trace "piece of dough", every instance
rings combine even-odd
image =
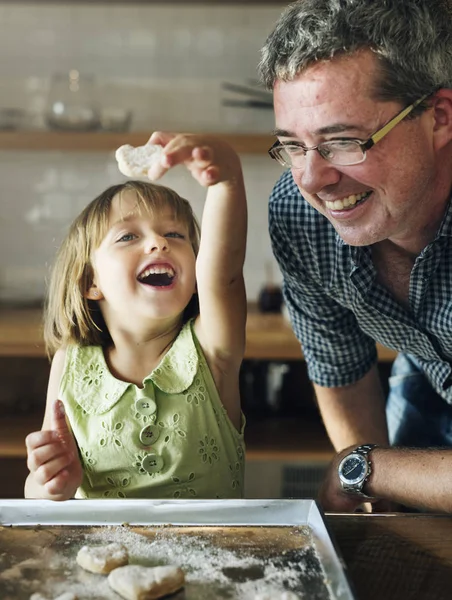
[[[116,543],[112,543],[104,546],[84,546],[80,548],[75,561],[83,568],[88,571],[95,573],[108,574],[113,570],[128,563],[128,554],[127,550],[122,544]]]
[[[184,573],[179,567],[171,566],[147,567],[136,565],[130,565],[118,568],[111,572],[108,577],[108,582],[111,588],[127,600],[155,600],[175,592],[183,587],[185,580]]]
[[[151,166],[160,160],[164,148],[159,145],[147,144],[143,146],[135,147],[128,145],[123,145],[116,150],[115,156],[118,163],[119,170],[125,175],[129,177],[140,177],[147,176],[148,171]]]

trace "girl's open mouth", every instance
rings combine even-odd
[[[150,286],[157,287],[166,287],[172,284],[175,277],[175,272],[171,267],[167,266],[150,266],[141,273],[138,277],[139,282]]]

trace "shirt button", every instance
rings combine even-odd
[[[162,457],[156,454],[149,454],[142,460],[142,467],[149,473],[154,473],[159,471],[162,469],[164,462]]]
[[[138,399],[135,403],[135,408],[138,413],[145,416],[149,416],[155,413],[157,409],[156,402],[152,399],[143,397]]]
[[[160,432],[158,427],[153,425],[148,425],[141,430],[139,437],[141,442],[144,446],[148,446],[154,443],[158,439]]]

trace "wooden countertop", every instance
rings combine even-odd
[[[357,600],[450,600],[452,593],[452,517],[444,515],[408,514],[397,514],[326,515],[326,522],[342,557]]]
[[[302,360],[303,356],[299,343],[291,329],[290,325],[281,314],[260,313],[251,308],[248,315],[245,358],[260,360]],[[41,310],[37,308],[33,309],[10,309],[0,308],[0,356],[12,356],[35,357],[45,356],[41,327]],[[393,351],[377,344],[379,361],[393,361],[397,353]]]

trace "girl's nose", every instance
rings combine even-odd
[[[145,253],[148,254],[155,252],[163,252],[168,250],[168,243],[166,238],[158,235],[154,235],[146,241],[145,248]]]

